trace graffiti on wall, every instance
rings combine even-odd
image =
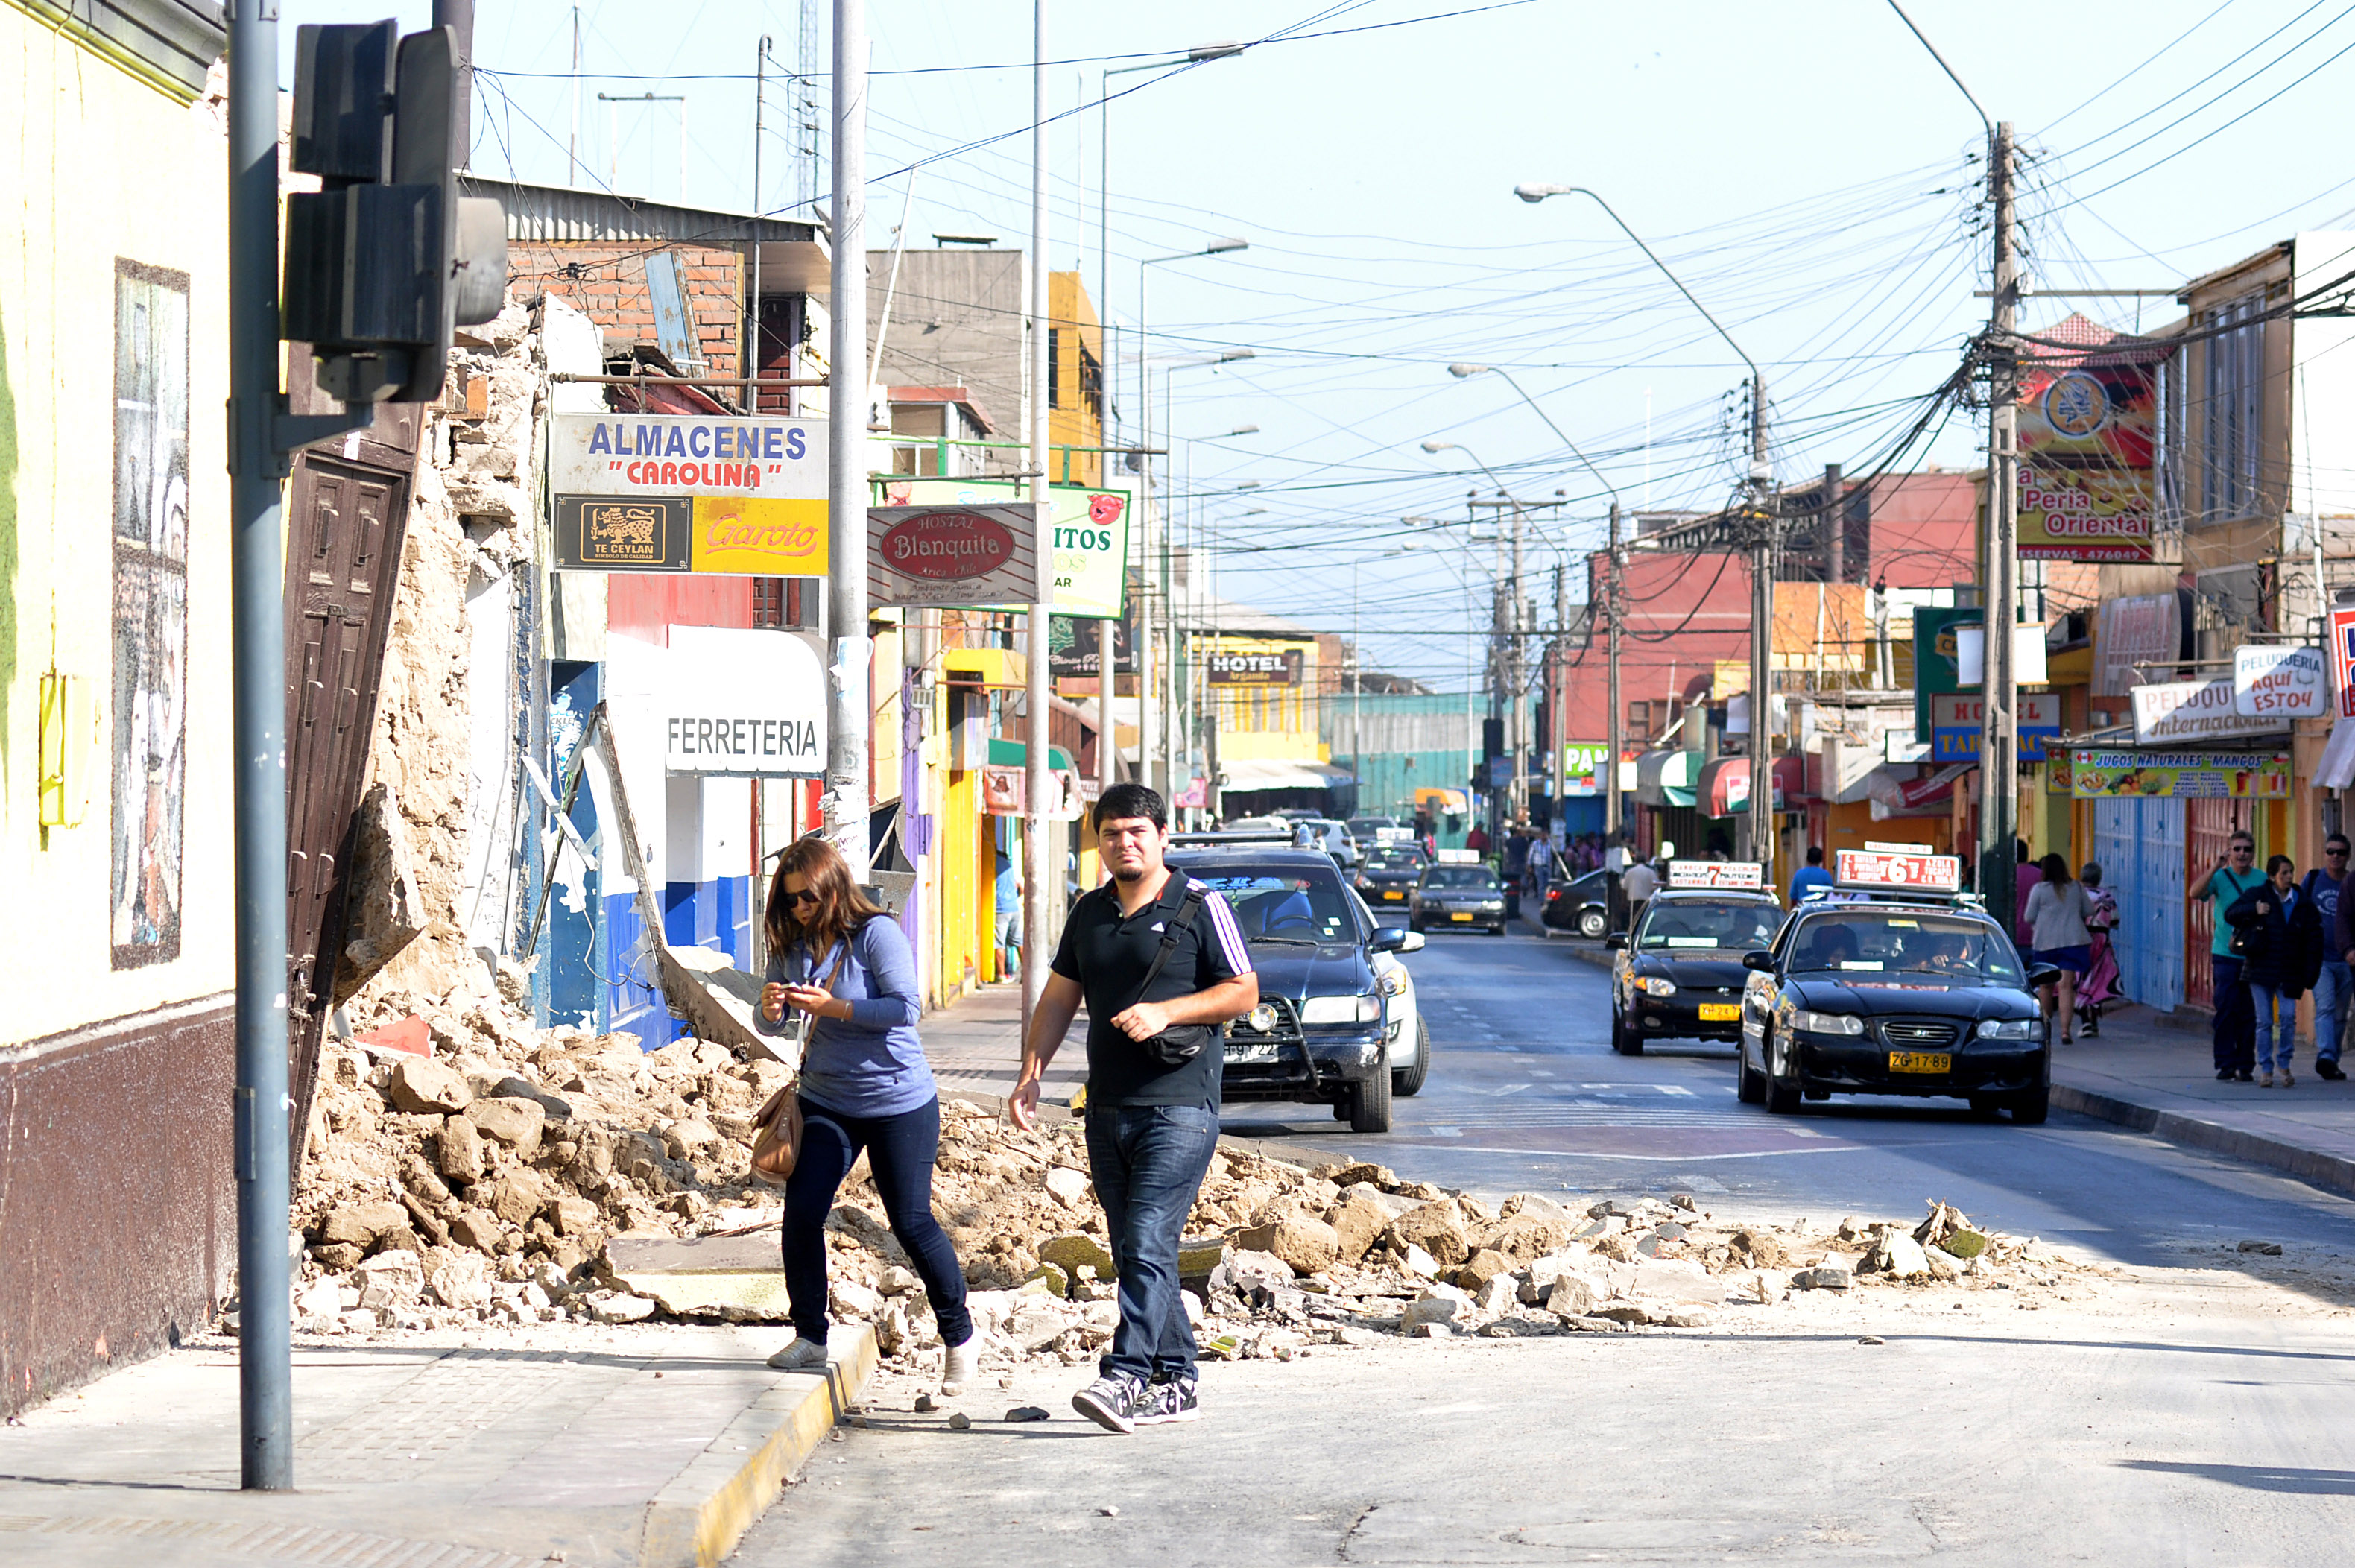
[[[182,847],[186,760],[189,316],[187,275],[117,259],[112,512],[112,846],[110,913],[112,964],[118,969],[171,961],[178,956],[183,901]]]

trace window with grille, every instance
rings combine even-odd
[[[2200,521],[2207,524],[2243,517],[2255,510],[2261,429],[2264,331],[2261,293],[2252,293],[2204,315],[2203,326],[2214,335],[2206,339],[2201,416],[2202,438]]]

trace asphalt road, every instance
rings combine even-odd
[[[1933,1198],[1953,1203],[1983,1224],[2083,1246],[2126,1263],[2179,1262],[2183,1244],[2290,1232],[2355,1251],[2355,1203],[2237,1161],[2190,1152],[2106,1124],[2058,1113],[2041,1129],[1975,1118],[1960,1102],[1845,1097],[1808,1104],[1797,1117],[1777,1117],[1736,1100],[1732,1048],[1696,1041],[1652,1043],[1636,1058],[1610,1051],[1608,972],[1573,955],[1571,938],[1542,939],[1517,924],[1505,938],[1433,931],[1426,949],[1407,958],[1433,1040],[1433,1069],[1418,1097],[1395,1101],[1391,1133],[1357,1136],[1312,1107],[1230,1104],[1225,1129],[1340,1157],[1371,1157],[1414,1177],[1493,1197],[1521,1189],[1600,1194],[1692,1192],[1709,1206],[1764,1217],[1819,1216],[1915,1217]]]

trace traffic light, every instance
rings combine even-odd
[[[288,197],[281,336],[312,346],[320,390],[346,403],[423,400],[441,393],[455,325],[489,321],[504,304],[506,220],[497,201],[457,196],[455,172],[466,151],[459,117],[455,33],[445,27],[400,37],[390,19],[368,25],[308,25],[298,27],[290,167],[318,177],[323,189]]]

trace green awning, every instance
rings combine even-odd
[[[1699,750],[1660,750],[1647,751],[1637,759],[1636,802],[1646,805],[1691,807],[1697,803],[1696,787],[1702,756]]]
[[[992,765],[1011,766],[1027,766],[1027,747],[1025,742],[992,738],[989,741],[987,763]],[[1075,765],[1070,754],[1060,748],[1050,744],[1050,770],[1074,771]]]

